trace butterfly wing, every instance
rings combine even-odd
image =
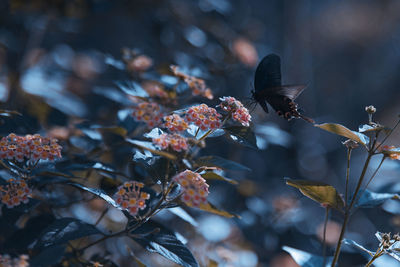
[[[285,96],[294,101],[303,91],[307,86],[308,85],[284,85],[277,89],[274,93],[280,95]]]
[[[255,75],[254,82],[254,86],[256,93],[263,91],[268,91],[272,88],[276,88],[281,86],[281,72],[280,57],[275,54],[270,54],[265,56],[259,64],[256,70]]]

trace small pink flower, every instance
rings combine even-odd
[[[29,265],[28,259],[29,261],[29,256],[27,255],[19,255],[19,257],[13,258],[9,257],[11,256],[7,254],[2,254],[4,255],[0,255],[0,266],[3,267],[28,267]]]
[[[199,95],[205,97],[209,99],[213,99],[213,95],[212,91],[208,88],[207,87],[204,80],[190,75],[188,75],[183,72],[179,71],[179,67],[177,66],[171,65],[170,68],[173,73],[176,77],[178,77],[184,81],[189,87],[192,91],[192,95],[197,96]]]
[[[139,182],[133,181],[129,181],[118,187],[118,191],[114,195],[113,197],[117,204],[121,206],[122,208],[127,210],[132,216],[136,216],[139,211],[146,208],[146,201],[150,198],[149,194],[145,192],[141,192],[141,190],[144,186],[144,184]]]
[[[3,159],[15,160],[21,162],[22,162],[26,159],[35,161],[39,159],[48,160],[55,160],[55,158],[61,158],[61,151],[62,147],[58,145],[57,140],[41,136],[37,134],[34,135],[18,136],[12,133],[7,136],[8,137],[3,137],[0,142],[0,158]],[[49,150],[51,146],[53,152],[51,158],[49,155]]]
[[[251,116],[249,113],[248,109],[244,107],[242,103],[234,98],[235,97],[223,97],[219,99],[222,101],[219,106],[224,110],[224,111],[229,112],[232,114],[232,119],[239,122],[240,123],[244,126],[248,127],[251,120]]]
[[[189,146],[188,148],[187,140],[186,138],[177,134],[163,134],[156,138],[152,140],[154,144],[155,144],[164,150],[170,147],[177,152],[184,151],[188,150]]]
[[[171,179],[181,185],[183,192],[181,196],[181,200],[187,205],[193,207],[198,207],[202,204],[207,204],[207,197],[209,193],[208,189],[209,185],[207,184],[205,179],[199,174],[189,170],[185,170],[185,171],[178,174]]]
[[[149,128],[152,128],[161,124],[161,120],[163,117],[160,106],[156,103],[152,102],[142,102],[135,107],[133,112],[132,115],[136,121],[141,121],[146,123]]]
[[[189,127],[187,122],[177,114],[171,114],[173,115],[165,116],[164,118],[164,122],[165,120],[164,126],[170,130],[168,131],[175,132],[180,132],[185,130]]]
[[[28,199],[31,195],[31,189],[28,187],[27,183],[23,180],[18,180],[10,179],[7,185],[4,185],[0,186],[0,190],[1,202],[4,204],[6,204],[8,208],[12,208],[21,204],[22,203],[26,203],[30,200]]]
[[[205,104],[201,104],[201,105],[194,106],[188,109],[187,113],[186,114],[186,120],[193,123],[197,126],[202,130],[206,130],[208,129],[213,130],[217,129],[221,127],[222,123],[220,119],[221,115],[213,108],[209,107]]]

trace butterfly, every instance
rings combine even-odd
[[[299,113],[298,108],[298,104],[294,102],[294,101],[306,87],[306,85],[282,85],[281,78],[281,70],[280,57],[275,54],[269,54],[263,58],[257,67],[254,80],[254,86],[255,90],[252,91],[252,97],[263,109],[267,114],[268,112],[267,102],[271,105],[278,115],[283,117],[288,120],[295,118],[301,118],[310,123],[314,123],[314,120]]]

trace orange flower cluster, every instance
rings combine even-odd
[[[2,255],[0,255],[0,266],[3,267],[28,267],[29,265],[29,261],[28,263],[29,256],[27,255],[21,255],[17,258],[11,258],[10,255],[6,254]]]
[[[9,184],[0,186],[0,190],[1,202],[6,205],[7,205],[8,208],[12,208],[21,204],[22,203],[28,203],[29,199],[27,198],[30,197],[32,192],[25,181],[23,180],[18,180],[10,179],[9,181],[8,179],[8,183]]]
[[[231,113],[232,114],[232,118],[240,123],[244,126],[248,127],[251,120],[251,116],[249,113],[248,109],[244,107],[242,103],[234,98],[235,97],[223,97],[219,99],[222,101],[220,105],[219,106],[224,110]]]
[[[189,126],[187,122],[177,114],[173,114],[171,115],[163,117],[165,122],[164,125],[169,131],[174,132],[180,132],[185,130],[188,129]]]
[[[147,92],[149,96],[155,98],[159,98],[164,99],[169,97],[168,94],[162,87],[158,82],[150,81],[146,81],[141,84],[141,85],[146,92]]]
[[[202,104],[192,107],[187,111],[186,118],[188,122],[192,122],[196,125],[202,130],[206,130],[208,129],[213,130],[217,129],[221,127],[222,123],[220,119],[221,115],[213,108],[209,107],[205,104]]]
[[[193,172],[189,170],[185,170],[185,171],[178,174],[174,176],[172,180],[180,184],[183,189],[183,193],[180,199],[187,205],[193,207],[198,207],[202,204],[207,204],[207,197],[209,193],[208,188],[209,186],[204,178],[202,178],[200,174]]]
[[[178,70],[180,68],[177,66],[171,65],[170,67],[172,71],[175,76],[180,78],[184,81],[186,82],[186,83],[192,91],[192,94],[195,96],[200,95],[209,99],[213,99],[213,95],[212,91],[208,88],[207,87],[204,80],[202,79],[197,78],[193,76],[188,75]]]
[[[160,107],[157,103],[151,102],[142,102],[137,105],[134,109],[132,115],[136,121],[142,121],[146,123],[149,128],[152,128],[161,124],[161,119],[163,118],[163,114]]]
[[[119,205],[123,208],[128,210],[131,215],[134,216],[141,210],[146,209],[146,201],[150,198],[149,194],[145,192],[141,192],[141,190],[144,186],[144,184],[139,182],[133,181],[129,181],[118,187],[118,190],[113,197],[118,205]]]
[[[391,159],[396,160],[400,160],[400,148],[396,148],[395,146],[389,146],[385,145],[379,148],[379,150],[380,152]]]
[[[25,159],[36,161],[40,159],[53,161],[57,158],[61,158],[61,151],[62,147],[57,143],[57,139],[43,137],[37,134],[34,135],[18,136],[12,133],[7,136],[8,137],[3,137],[0,141],[0,159],[14,159],[21,162]]]
[[[151,141],[155,144],[164,150],[170,147],[174,150],[178,152],[188,150],[188,146],[187,139],[184,137],[180,135],[176,134],[162,134],[157,138],[155,138]]]

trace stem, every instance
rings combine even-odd
[[[373,155],[373,151],[369,151],[368,156],[365,163],[356,188],[353,196],[349,206],[347,206],[345,211],[344,220],[339,238],[336,248],[333,261],[332,262],[331,267],[335,267],[336,263],[337,263],[341,248],[342,242],[347,225],[349,218],[350,212],[355,202],[357,196],[360,189],[366,173],[370,160]]]
[[[366,267],[370,267],[374,261],[378,258],[383,254],[383,250],[379,251],[381,252],[375,254],[371,259],[365,266]]]
[[[347,208],[348,198],[348,185],[349,181],[350,165],[350,161],[352,148],[349,147],[348,150],[347,157],[347,161],[346,176],[345,193],[345,208]]]
[[[203,140],[214,131],[210,129],[211,130],[209,130],[198,140],[199,142]]]
[[[323,235],[323,266],[324,267],[326,266],[326,233],[327,225],[329,218],[329,212],[330,210],[328,206],[325,210],[326,211],[325,216],[324,226]]]
[[[378,150],[390,136],[394,131],[396,129],[400,122],[400,121],[399,119],[388,135],[385,136],[385,137],[382,141],[373,151],[374,152]],[[373,150],[373,147],[372,148]]]
[[[382,165],[384,161],[386,158],[386,156],[383,156],[377,168],[374,172],[372,176],[371,177],[362,191],[363,194],[364,192],[367,188],[370,183],[373,179]]]
[[[195,135],[195,137],[196,139],[200,130],[200,127],[198,127],[198,130],[197,128]]]

